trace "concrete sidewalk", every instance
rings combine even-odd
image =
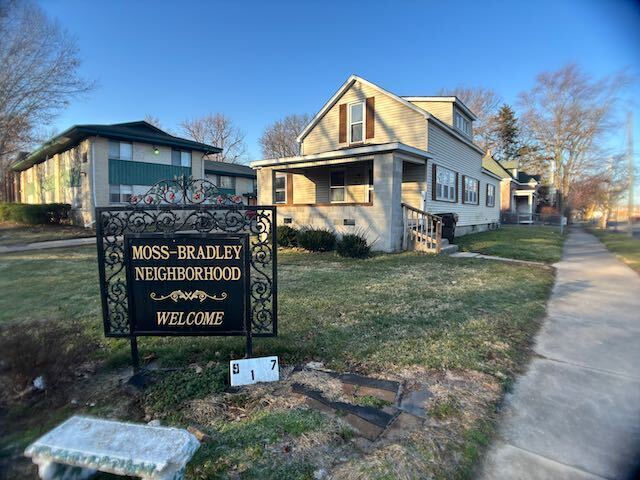
[[[37,242],[22,245],[0,246],[0,254],[37,250],[57,248],[62,248],[86,245],[91,245],[96,243],[96,237],[87,237],[83,238],[66,239],[49,241]]]
[[[489,450],[479,477],[486,480],[501,479],[631,479],[632,472],[640,465],[640,276],[618,260],[592,235],[577,229],[569,234],[562,259],[557,265],[557,278],[548,307],[548,314],[534,349],[537,355],[531,362],[526,373],[517,381],[512,394],[507,396],[501,419],[498,437]]]

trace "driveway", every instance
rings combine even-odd
[[[576,229],[569,234],[562,259],[557,265],[557,278],[548,307],[548,315],[534,347],[535,354],[526,373],[516,381],[513,392],[507,396],[502,414],[498,437],[489,450],[479,477],[483,479],[541,479],[632,479],[640,464],[640,276],[618,260],[594,236]]]

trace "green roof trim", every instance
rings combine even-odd
[[[118,140],[133,141],[143,143],[187,149],[203,152],[205,154],[219,153],[223,150],[214,146],[171,135],[144,121],[132,122],[108,125],[89,124],[85,125],[75,125],[50,139],[30,154],[12,166],[13,171],[21,171],[44,161],[49,157],[74,147],[86,138],[95,136]]]
[[[254,172],[253,174],[243,173],[239,173],[228,171],[205,169],[205,174],[213,174],[232,177],[240,177],[254,179],[258,176]]]

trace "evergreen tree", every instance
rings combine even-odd
[[[519,137],[520,131],[517,118],[513,109],[507,104],[503,104],[500,108],[496,116],[495,130],[496,144],[496,158],[505,161],[513,160],[519,155],[519,151],[521,146]]]

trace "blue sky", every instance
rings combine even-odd
[[[629,94],[638,98],[640,71],[640,2],[608,0],[512,2],[502,1],[461,1],[384,2],[306,1],[291,2],[119,1],[40,0],[42,7],[79,40],[83,76],[98,81],[98,88],[85,99],[73,103],[53,125],[59,131],[78,123],[112,123],[141,119],[148,113],[159,118],[164,127],[176,131],[181,120],[215,112],[226,113],[245,131],[251,159],[261,158],[257,141],[266,125],[289,113],[315,113],[352,72],[400,95],[435,95],[440,88],[458,85],[491,87],[508,103],[514,102],[518,93],[531,87],[538,72],[559,68],[568,62],[575,62],[596,77],[627,68],[637,79]],[[640,109],[637,101],[634,106],[636,140],[640,137]],[[623,136],[611,143],[624,146]]]

